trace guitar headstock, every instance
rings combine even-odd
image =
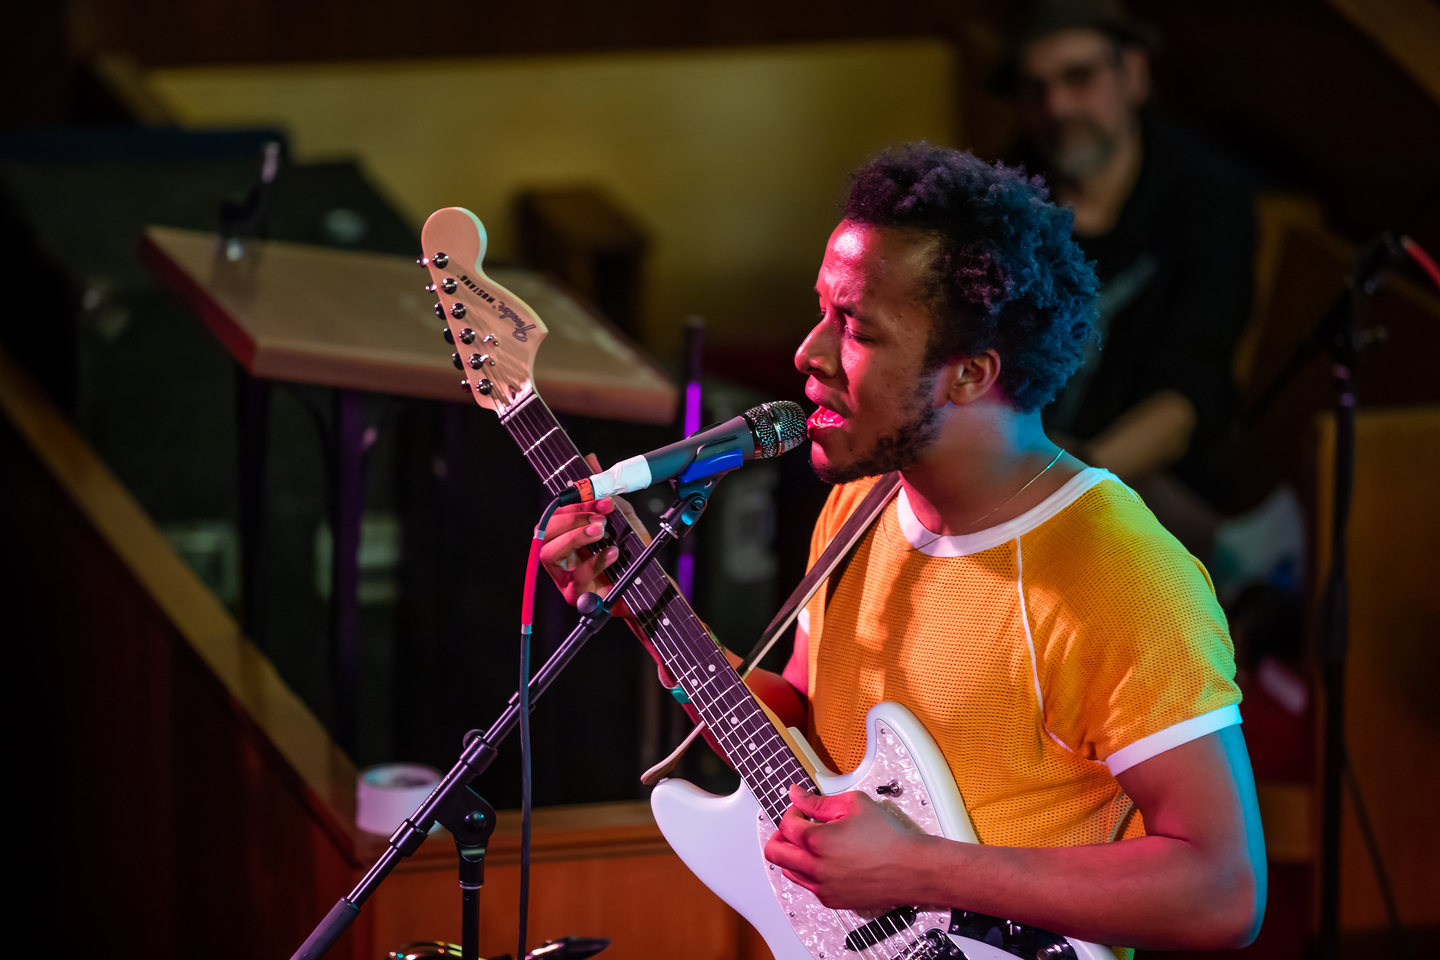
[[[482,406],[501,414],[533,392],[533,366],[535,354],[548,329],[528,305],[485,275],[482,266],[488,239],[482,222],[469,210],[454,206],[436,211],[427,220],[422,231],[423,257],[420,262],[431,272],[431,289],[437,295],[436,313],[446,324],[446,339],[454,344],[454,359],[465,377],[460,386]]]

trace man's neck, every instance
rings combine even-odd
[[[1082,177],[1075,178],[1057,177],[1055,183],[1055,197],[1057,201],[1071,204],[1074,211],[1074,234],[1085,237],[1104,235],[1113,228],[1138,178],[1143,160],[1143,148],[1138,116],[1118,138],[1114,152],[1104,166]]]
[[[976,409],[972,407],[955,415],[920,461],[901,472],[908,501],[918,520],[931,532],[948,536],[974,533],[1017,517],[1046,499],[1085,465],[1067,454],[1055,460],[1061,449],[1045,437],[1038,411],[1022,415],[1006,408]]]

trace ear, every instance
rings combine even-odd
[[[971,403],[987,395],[999,396],[998,379],[1001,369],[1001,359],[997,351],[991,349],[970,357],[956,359],[942,367],[936,382],[934,400],[937,407],[949,403],[964,405]]]
[[[1138,108],[1149,100],[1151,85],[1151,78],[1148,54],[1139,46],[1128,46],[1121,53],[1121,63],[1125,78],[1127,99],[1132,107]]]

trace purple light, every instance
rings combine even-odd
[[[677,573],[678,586],[683,597],[688,601],[692,599],[695,559],[694,554],[681,552],[678,558]]]
[[[683,428],[686,437],[700,430],[701,410],[701,383],[697,381],[690,381],[686,386]]]

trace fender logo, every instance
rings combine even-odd
[[[459,279],[482,299],[488,303],[494,304],[502,319],[510,320],[516,328],[512,333],[517,340],[524,342],[528,341],[527,332],[536,328],[535,324],[528,324],[511,308],[502,301],[497,302],[495,297],[480,287],[466,275],[461,275]]]
[[[528,341],[527,331],[535,329],[536,325],[526,323],[524,319],[502,301],[496,306],[498,311],[503,319],[510,320],[517,328],[512,332],[515,339],[523,342]]]

